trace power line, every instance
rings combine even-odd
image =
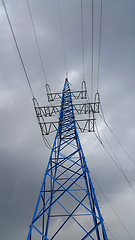
[[[47,139],[47,135],[46,137],[42,132],[41,130],[42,137],[45,144],[50,150],[51,148],[51,144],[48,138]],[[33,100],[34,109],[36,110],[37,106],[38,108],[39,106],[37,99],[33,97],[32,101]],[[38,123],[40,123],[39,117],[37,115],[37,111],[36,114]],[[43,116],[41,116],[43,121],[44,121]]]
[[[107,230],[113,238],[115,240],[116,240],[116,239],[107,227]]]
[[[44,142],[47,147],[47,148],[52,149],[51,144],[48,138],[43,135],[42,137]]]
[[[115,214],[115,212],[112,207],[109,201],[101,188],[95,178],[92,173],[90,173],[93,179],[94,179],[94,183],[95,181],[97,185],[100,190],[107,201],[111,207],[114,212]],[[107,231],[109,231],[112,237],[116,240],[112,233],[111,232],[108,228],[107,226]],[[117,216],[117,215],[116,214],[116,216]],[[118,219],[119,219],[119,218],[118,217]]]
[[[67,72],[67,68],[66,57],[65,51],[64,40],[63,32],[62,23],[61,16],[60,7],[59,0],[57,0],[58,5],[58,9],[60,22],[61,34],[62,40],[63,52],[64,56],[65,68],[66,72],[66,76],[68,76]]]
[[[83,34],[84,36],[83,31],[83,11],[82,0],[81,1],[81,22],[82,36],[82,60],[83,74],[83,81],[84,79],[84,41]]]
[[[27,0],[27,3],[28,7],[31,20],[34,34],[35,38],[38,51],[41,64],[43,72],[44,78],[47,85],[47,81],[44,67],[42,59],[40,50],[39,45],[37,38],[36,32],[33,19],[32,14],[30,7],[29,1]]]
[[[21,61],[24,72],[27,80],[27,82],[29,86],[31,93],[33,97],[34,100],[34,94],[31,86],[30,81],[28,77],[28,75],[25,68],[21,54],[16,40],[14,32],[12,26],[11,21],[10,21],[8,13],[5,5],[4,0],[2,0],[3,6],[5,10],[7,17],[10,27],[12,33],[15,43],[19,56]],[[44,142],[49,149],[51,149],[51,146],[49,141],[44,135],[43,138]]]
[[[105,124],[113,135],[117,141],[121,146],[125,152],[134,164],[135,164],[135,162],[131,156],[129,154],[124,146],[121,142],[116,135],[109,126],[106,121],[104,115],[103,110],[100,102],[100,106],[102,115],[100,114],[99,113],[100,116],[103,120]]]
[[[91,174],[92,176],[97,185],[102,193],[106,200],[109,204],[116,216],[120,222],[127,233],[130,238],[130,239],[134,240],[133,239],[128,231],[120,218],[116,212],[111,204],[106,196],[101,188],[92,174],[91,172]],[[112,233],[110,234],[114,237],[112,234]],[[109,232],[110,232],[110,231],[109,230]]]
[[[130,187],[133,193],[135,194],[135,189],[125,174],[122,169],[117,163],[118,162],[115,162],[114,158],[113,158],[105,146],[101,140],[101,136],[100,139],[98,137],[95,132],[95,135],[105,150],[112,160],[122,174],[126,180]]]
[[[117,217],[121,223],[124,227],[126,229],[126,227],[124,225],[115,211],[109,201],[101,188],[93,175],[90,171],[89,168],[90,170],[89,166],[88,166],[88,170],[90,174],[94,180],[94,183],[95,181],[97,185],[102,193],[109,204]],[[107,227],[107,229],[115,240],[117,240],[115,238],[109,229]],[[88,163],[86,164],[88,165]],[[126,230],[126,231],[127,231],[128,230]]]
[[[91,38],[92,42],[91,44],[92,44],[91,46],[92,48],[91,61],[91,103],[93,100],[93,15],[94,15],[93,10],[93,0],[92,1],[92,26],[91,24],[92,30],[92,37],[91,35],[92,39]]]
[[[101,4],[100,13],[100,30],[99,43],[99,51],[98,64],[98,69],[97,82],[97,91],[98,93],[99,85],[99,77],[100,63],[100,59],[101,45],[101,39],[102,25],[102,0],[101,0]]]
[[[114,156],[118,164],[121,169],[121,170],[125,176],[125,173],[122,167],[119,162],[117,157],[116,156],[116,155],[113,150],[108,140],[100,126],[98,122],[97,122],[100,128],[100,130],[101,130],[103,135],[106,140],[107,144],[108,142],[109,147],[112,152],[112,153]]]
[[[129,154],[125,148],[117,137],[111,129],[107,123],[108,130],[109,129],[113,135],[119,143],[128,156],[135,165],[135,162]]]
[[[117,240],[112,234],[109,229],[106,230],[110,233],[114,240]]]
[[[29,86],[32,96],[34,97],[34,95],[30,82],[28,75],[26,71],[26,69],[21,55],[17,42],[14,32],[12,26],[8,13],[5,5],[4,0],[2,0],[3,6],[7,17],[10,28],[12,33],[15,44],[19,55],[22,66],[27,80],[27,82]]]

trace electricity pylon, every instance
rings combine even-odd
[[[65,240],[69,239],[74,240],[94,239],[101,240],[108,240],[104,224],[103,218],[100,211],[91,178],[83,152],[77,131],[76,124],[77,126],[77,121],[75,120],[74,111],[78,111],[77,104],[73,106],[72,99],[76,95],[71,92],[68,80],[66,78],[62,94],[58,96],[61,98],[61,107],[48,107],[49,111],[44,107],[39,107],[35,98],[34,103],[37,117],[41,128],[42,135],[47,134],[53,125],[55,130],[56,126],[51,122],[47,130],[47,123],[43,120],[49,113],[51,117],[54,112],[51,108],[60,113],[57,131],[47,167],[44,177],[40,192],[28,235],[27,240],[36,240],[40,239],[45,240]],[[89,116],[89,121],[85,120],[86,122],[85,127],[79,129],[85,130],[88,124],[88,131],[94,131],[94,120],[96,119],[90,117],[91,113],[93,114],[98,111],[97,107],[99,103],[95,102],[80,106],[82,110],[85,106],[86,113],[88,110]],[[81,94],[81,98],[85,98],[85,91],[82,91]],[[58,94],[48,94],[50,98],[50,95],[53,102],[53,97]]]

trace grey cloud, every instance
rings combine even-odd
[[[43,177],[50,154],[50,150],[44,145],[34,111],[30,93],[26,80],[3,8],[2,3],[0,5],[0,28],[1,32],[0,45],[0,193],[0,211],[1,215],[0,224],[0,236],[2,240],[22,240],[26,238],[36,203]],[[111,128],[119,138],[123,145],[134,153],[135,113],[134,109],[135,95],[135,80],[134,82],[135,70],[134,66],[135,60],[135,32],[134,28],[135,16],[134,12],[135,6],[134,1],[121,0],[105,1],[103,3],[103,19],[101,53],[99,90],[102,104],[106,120]],[[111,204],[127,228],[133,238],[135,236],[134,225],[135,220],[134,203],[134,194],[125,179],[99,143],[94,134],[79,134],[90,171],[94,177],[93,181],[104,218],[108,228],[116,239],[126,240],[130,238],[115,215],[98,187],[94,181],[95,178],[98,183]],[[65,70],[59,20],[57,1],[29,1],[32,13],[48,83],[53,91],[61,91],[63,87],[65,75]],[[14,1],[5,0],[23,60],[36,97],[41,105],[48,105],[45,90],[45,82],[39,58],[26,2],[13,0]],[[81,88],[82,74],[81,28],[80,9],[80,2],[61,0],[60,4],[66,56],[69,79],[71,81],[73,88],[77,90]],[[91,80],[91,4],[88,0],[83,1],[84,19],[84,42],[85,78],[89,95],[91,91],[90,85]],[[100,118],[97,119],[132,185],[135,186],[135,165],[128,157],[111,133],[105,126]],[[97,68],[99,33],[99,12],[100,6],[98,1],[94,1],[94,94],[96,90]],[[99,129],[101,137],[106,147],[110,152],[101,130]],[[55,135],[49,137],[52,144]],[[70,229],[65,229],[66,233]],[[134,158],[134,154],[130,153]],[[110,233],[107,234],[111,237]]]

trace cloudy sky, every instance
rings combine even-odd
[[[2,3],[0,2],[0,112],[0,240],[25,240],[27,235],[44,174],[49,157],[50,151],[44,144],[36,118],[32,102],[32,97],[18,54]],[[116,135],[131,157],[129,157],[99,116],[97,116],[98,120],[98,127],[101,138],[106,148],[113,157],[112,149],[121,165],[130,184],[135,188],[135,151],[134,147],[135,137],[135,110],[134,106],[135,100],[135,0],[103,0],[101,56],[99,84],[99,91],[105,118],[109,126]],[[122,240],[135,239],[135,193],[93,133],[87,133],[79,135],[89,168],[93,176],[93,180],[102,213],[109,231],[108,236],[112,239]],[[47,81],[53,91],[61,91],[63,87],[66,72],[64,62],[62,42],[57,0],[29,0],[34,23],[45,71]],[[48,105],[47,101],[45,87],[45,81],[37,48],[27,4],[27,0],[5,0],[5,2],[26,70],[30,80],[33,90],[35,96],[41,105]],[[81,84],[83,76],[82,63],[82,54],[81,15],[81,7],[80,0],[59,0],[60,4],[62,25],[68,76],[73,88],[77,90],[81,89]],[[89,96],[91,92],[91,0],[83,0],[84,44],[84,75]],[[94,0],[94,93],[96,92],[99,37],[100,4],[100,0]],[[51,135],[50,140],[52,144],[55,135]]]

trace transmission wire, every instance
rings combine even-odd
[[[31,86],[30,81],[27,74],[23,60],[19,49],[15,35],[12,27],[11,21],[10,21],[8,13],[5,5],[4,0],[2,0],[3,6],[7,17],[10,28],[12,33],[15,44],[20,58],[24,72],[26,77],[27,81],[28,84],[33,98],[34,98],[34,94]],[[43,140],[44,140],[45,143],[48,148],[51,148],[50,144],[48,139],[44,136]]]
[[[107,230],[113,238],[115,240],[116,240],[116,239],[107,227]],[[110,238],[109,240],[111,240]]]
[[[121,220],[116,212],[110,203],[103,191],[99,185],[91,172],[89,171],[94,180],[98,186],[100,190],[109,204],[116,216],[119,220],[127,233],[132,240],[133,240],[131,236]],[[95,134],[98,139],[103,147],[104,147],[106,151],[113,161],[117,166],[119,169],[121,171],[119,167],[110,154],[104,146],[98,131],[97,124],[96,126],[97,132],[98,132],[98,136]],[[133,186],[131,184],[127,178],[128,177],[124,176],[128,182],[133,192],[134,193],[135,193],[134,190]],[[111,233],[109,229],[108,230],[113,237],[115,240],[115,238],[112,233]],[[123,169],[122,168],[123,173],[121,172],[123,175],[124,173]],[[89,165],[88,168],[89,170]],[[88,163],[87,164],[88,166]]]
[[[59,0],[57,0],[58,6],[59,17],[60,23],[61,34],[62,40],[63,51],[64,59],[66,74],[66,78],[68,76],[67,69],[66,56],[65,52],[64,39],[63,33],[62,22],[60,8]]]
[[[101,45],[101,39],[102,25],[102,0],[101,0],[101,4],[100,13],[100,30],[99,43],[99,51],[98,64],[98,69],[97,82],[97,93],[99,89],[99,77],[100,63],[100,59]]]
[[[95,134],[97,138],[108,154],[113,161],[124,177],[128,183],[130,187],[134,194],[135,194],[135,189],[127,177],[124,171],[117,158],[107,139],[105,135],[104,134],[103,132],[103,134],[112,152],[117,162],[116,163],[114,159],[105,147],[101,139],[97,126],[96,121],[95,123],[96,128],[98,135],[98,136]],[[105,118],[103,118],[107,126],[109,127],[106,122],[105,119]],[[128,153],[127,153],[129,157],[130,157],[133,162],[134,162],[133,160]],[[111,130],[111,129],[109,130],[113,133]],[[104,115],[102,112],[103,116],[104,117]],[[102,117],[101,114],[100,116]],[[102,111],[103,113],[103,110]]]
[[[125,152],[134,164],[135,164],[135,162],[129,154],[126,149],[123,145],[115,134],[109,126],[106,121],[104,115],[103,110],[100,102],[100,105],[102,114],[103,115],[99,114],[100,116],[103,120],[105,124],[113,135],[117,141],[121,146]]]
[[[17,42],[14,32],[12,26],[8,13],[5,5],[4,0],[2,0],[3,5],[7,18],[9,24],[12,34],[16,47],[18,52],[21,63],[26,77],[28,85],[29,85],[30,90],[33,97],[34,99],[34,95],[30,82],[26,69],[21,55]]]
[[[107,144],[108,142],[109,147],[112,152],[112,153],[114,156],[116,160],[124,175],[125,175],[125,173],[122,167],[119,162],[117,157],[116,156],[116,155],[113,150],[109,142],[102,129],[101,128],[101,127],[98,121],[97,120],[96,118],[96,120],[97,122],[100,128],[100,130],[101,130],[103,135],[106,140]],[[101,139],[100,138],[100,140],[101,140]]]
[[[47,80],[44,67],[42,59],[40,50],[39,45],[37,38],[36,32],[33,20],[32,13],[30,7],[29,0],[27,0],[27,3],[30,16],[32,25],[35,38],[37,47],[40,60],[43,72],[44,78],[47,85]]]
[[[128,231],[120,218],[116,212],[111,204],[108,199],[99,185],[96,180],[92,173],[91,174],[92,176],[97,185],[105,198],[109,204],[116,216],[119,220],[125,230],[131,239],[133,240],[133,239]],[[110,234],[114,237],[112,234],[112,233]],[[109,232],[110,232],[110,231],[109,230]]]
[[[129,185],[131,189],[135,196],[135,189],[131,183],[128,179],[125,174],[117,163],[118,162],[115,162],[114,158],[113,158],[103,143],[100,139],[102,138],[99,139],[97,135],[96,136],[96,132],[95,135],[103,147],[110,157],[114,163],[120,171],[126,180]]]
[[[106,125],[116,139],[126,153],[133,163],[135,164],[135,162],[129,154],[125,148],[117,137],[111,129],[107,123]]]
[[[83,75],[83,81],[84,79],[84,41],[83,34],[84,36],[83,29],[83,9],[82,0],[81,1],[81,22],[82,36],[82,61]]]
[[[93,12],[93,0],[92,1],[92,26],[91,24],[92,30],[92,37],[91,35],[92,39],[91,38],[92,42],[91,44],[92,44],[91,46],[92,48],[91,61],[91,103],[93,100],[93,15],[94,15]]]

